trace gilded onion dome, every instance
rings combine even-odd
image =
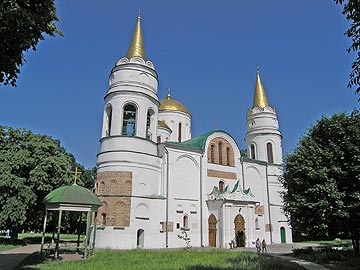
[[[171,99],[171,97],[170,93],[168,94],[167,95],[167,99],[163,100],[160,100],[160,104],[159,111],[178,111],[183,112],[189,115],[191,115],[190,114],[187,108],[181,103],[175,100]]]

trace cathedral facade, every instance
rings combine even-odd
[[[193,139],[191,132],[192,118],[188,109],[180,102],[173,99],[169,93],[166,99],[160,101],[157,93],[158,87],[158,76],[153,63],[146,58],[139,16],[136,27],[126,56],[118,60],[111,72],[105,101],[100,150],[97,160],[96,194],[102,202],[96,221],[96,248],[126,249],[143,248],[178,248],[186,246],[184,240],[178,237],[186,234],[192,246],[197,247],[211,246],[229,249],[229,242],[235,238],[238,246],[253,247],[257,238],[265,239],[267,243],[287,243],[292,242],[291,230],[283,213],[280,193],[282,189],[279,179],[282,175],[282,155],[281,136],[275,109],[269,105],[257,70],[253,106],[247,112],[247,128],[246,141],[248,157],[241,156],[239,147],[231,135],[221,130],[214,130]]]

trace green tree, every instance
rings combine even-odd
[[[358,0],[335,0],[336,4],[344,4],[343,13],[346,17],[347,20],[351,22],[350,28],[344,33],[352,40],[351,46],[347,50],[348,53],[352,52],[356,52],[357,56],[356,60],[352,64],[352,70],[349,76],[350,80],[347,87],[357,86],[356,93],[360,95],[360,51],[359,53],[360,45],[360,34],[359,36],[360,29],[360,5]]]
[[[55,34],[63,35],[61,31],[55,26],[55,21],[58,21],[54,0],[2,0],[0,3],[0,85],[2,84],[16,86],[16,81],[20,72],[20,68],[25,60],[23,53],[31,48],[35,51],[39,40],[44,40],[44,33],[50,36],[55,36]]]
[[[59,140],[54,140],[48,136],[33,134],[31,131],[23,129],[13,129],[9,127],[0,126],[0,228],[10,228],[12,231],[12,236],[16,238],[19,231],[23,229],[28,230],[40,230],[42,226],[44,211],[43,198],[54,189],[64,185],[73,184],[73,177],[72,173],[76,166],[85,173],[79,177],[78,183],[90,186],[93,179],[87,179],[88,176],[92,176],[93,168],[87,172],[81,164],[76,163],[74,156],[66,151],[60,144]]]
[[[296,234],[305,234],[310,239],[332,239],[339,235],[352,237],[354,250],[359,253],[360,205],[360,114],[358,110],[354,110],[351,115],[344,113],[335,114],[331,117],[323,117],[310,128],[307,135],[303,136],[294,151],[285,157],[285,169],[282,181],[285,191],[283,197],[285,205],[284,209],[290,218],[293,229]]]

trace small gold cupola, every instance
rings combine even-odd
[[[255,88],[253,104],[253,108],[257,107],[264,108],[268,106],[269,105],[267,99],[265,92],[265,91],[261,82],[260,75],[260,73],[257,66],[256,79],[256,84]]]
[[[140,57],[144,60],[146,61],[146,56],[144,44],[141,27],[141,18],[139,13],[137,20],[137,23],[133,34],[131,42],[126,55],[127,58],[130,59],[133,57]]]

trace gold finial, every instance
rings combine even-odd
[[[171,98],[171,93],[170,95],[171,89],[169,86],[167,89],[168,93],[167,96],[167,100],[170,100]]]
[[[138,13],[138,19],[141,19],[141,9],[139,9],[141,8],[137,9]]]
[[[130,45],[127,52],[126,57],[129,59],[133,57],[140,57],[145,60],[146,60],[146,55],[144,46],[144,42],[140,23],[141,21],[141,12],[139,8],[138,11],[138,15],[137,22],[132,38]]]
[[[77,185],[76,181],[77,179],[77,175],[82,173],[80,171],[79,172],[77,167],[76,166],[75,172],[71,172],[73,175],[74,173],[74,184],[72,185]]]
[[[264,108],[269,105],[268,104],[267,98],[265,92],[265,91],[261,82],[259,68],[260,67],[256,66],[257,71],[256,72],[256,82],[255,91],[254,95],[253,108],[257,107]]]

